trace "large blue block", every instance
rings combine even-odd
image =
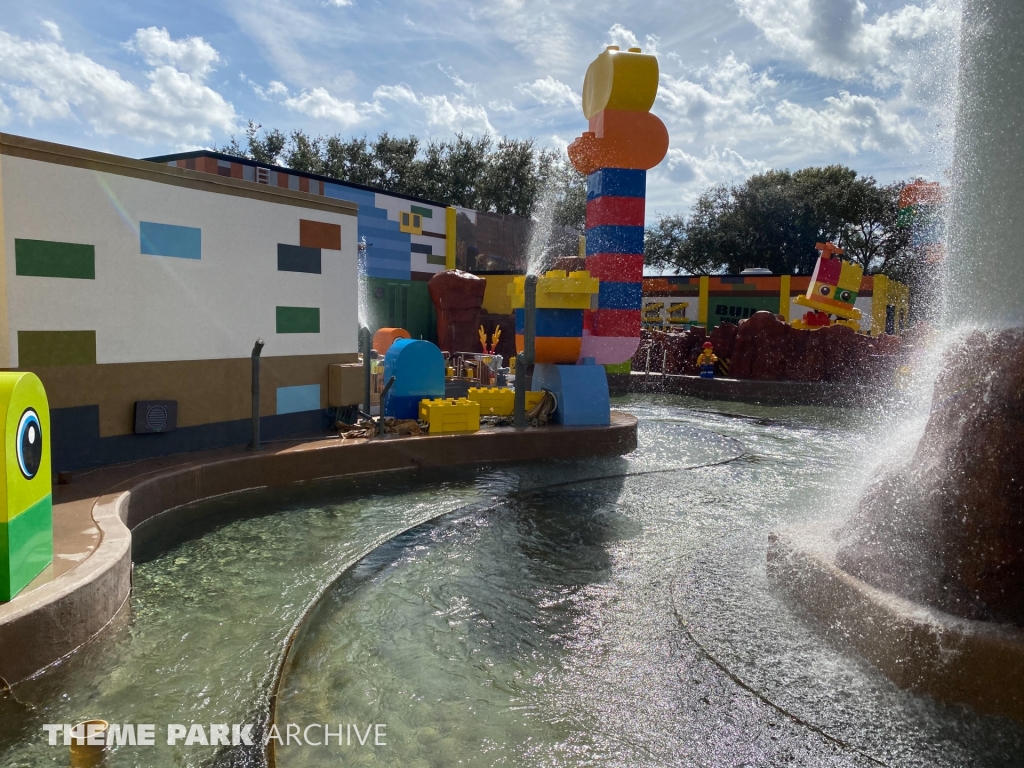
[[[606,309],[638,310],[642,308],[642,282],[606,282],[602,280],[599,287],[598,308]]]
[[[644,226],[600,226],[591,228],[586,231],[586,256],[605,253],[622,254],[642,254],[644,250]]]
[[[610,424],[610,402],[606,371],[603,365],[590,364],[568,365],[541,364],[535,365],[531,389],[552,391],[556,399],[555,422],[569,426],[606,426]]]
[[[587,200],[603,196],[628,197],[645,197],[646,189],[646,171],[631,169],[600,169],[589,175],[587,179]]]
[[[384,380],[385,386],[393,375],[396,379],[384,405],[384,415],[399,418],[417,418],[418,410],[411,412],[409,404],[413,398],[417,404],[420,399],[445,397],[445,363],[440,349],[430,342],[412,339],[399,339],[392,344],[385,356],[384,363]]]
[[[537,309],[536,314],[536,337],[581,337],[583,330],[584,311],[580,309]],[[515,331],[517,335],[524,333],[525,319],[524,309],[515,309]]]
[[[140,250],[141,254],[201,260],[201,230],[197,228],[144,221],[140,221],[139,225],[140,241]]]
[[[304,385],[276,388],[277,414],[285,414],[316,410],[320,410],[320,384]]]

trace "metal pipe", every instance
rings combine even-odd
[[[359,346],[363,356],[363,411],[369,419],[371,408],[371,378],[372,338],[368,327],[364,326],[359,328],[358,337]]]
[[[535,353],[536,295],[538,277],[536,275],[527,275],[524,282],[524,349],[516,357],[514,415],[514,427],[523,428],[527,427],[526,412],[526,368],[534,363]]]
[[[255,342],[251,355],[252,380],[251,384],[252,402],[252,421],[250,450],[256,451],[260,450],[260,357],[264,342],[260,337]]]
[[[380,413],[378,419],[377,429],[378,435],[383,436],[385,433],[385,404],[388,393],[396,381],[396,376],[393,375],[383,388],[381,395]]]

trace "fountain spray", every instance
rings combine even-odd
[[[516,356],[514,413],[515,413],[514,424],[516,428],[523,428],[527,427],[526,412],[526,367],[534,363],[535,351],[535,337],[536,295],[538,276],[534,274],[527,274],[524,283],[524,349]]]

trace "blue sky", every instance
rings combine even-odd
[[[666,122],[672,139],[669,156],[650,176],[648,214],[684,211],[709,184],[738,181],[757,171],[841,162],[884,181],[920,175],[941,180],[948,163],[959,8],[955,0],[862,2],[857,0],[655,0],[641,2],[502,0],[461,1],[273,0],[15,2],[0,0],[0,130],[137,157],[224,143],[250,119],[287,131],[298,127],[315,134],[392,134],[443,137],[458,131],[536,138],[543,145],[562,147],[586,129],[578,97],[587,65],[608,44],[637,45],[659,56],[662,78],[654,111]]]

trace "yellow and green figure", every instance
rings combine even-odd
[[[795,328],[812,330],[833,324],[829,315],[835,315],[838,319],[833,323],[847,326],[858,331],[861,312],[854,305],[861,287],[863,272],[862,266],[839,258],[845,251],[831,243],[817,243],[816,248],[821,252],[811,277],[806,295],[795,298],[795,303],[812,309],[800,319],[790,322]]]
[[[49,411],[45,390],[38,377],[30,372],[0,373],[0,415],[5,426],[3,448],[5,465],[0,492],[3,502],[0,524],[0,601],[9,601],[53,561],[52,497]]]

